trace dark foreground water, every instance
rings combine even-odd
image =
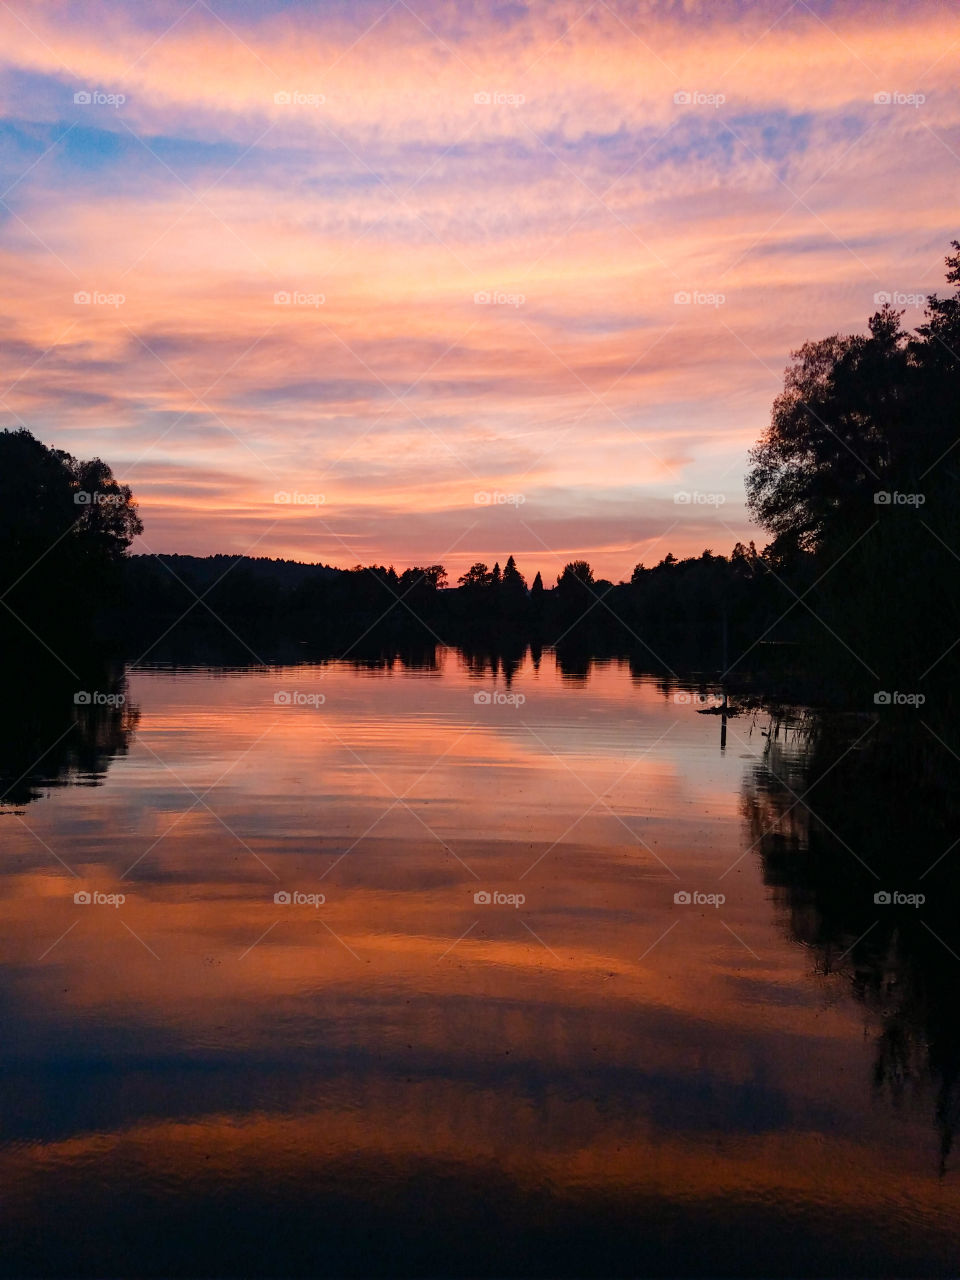
[[[12,1275],[953,1275],[960,1264],[960,1173],[952,1153],[960,960],[929,904],[874,902],[873,892],[920,892],[933,881],[889,884],[867,867],[873,854],[809,813],[809,739],[759,712],[730,719],[723,751],[719,718],[619,663],[595,665],[584,679],[562,678],[550,654],[505,679],[446,651],[435,668],[327,666],[231,670],[139,670],[68,711],[67,736],[36,765],[60,725],[56,715],[6,725],[24,758],[0,808],[2,1065],[0,1268]]]

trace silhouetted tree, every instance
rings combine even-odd
[[[398,586],[400,599],[393,606],[395,610],[401,610],[409,616],[413,616],[427,626],[435,611],[435,600],[446,579],[446,571],[442,565],[436,564],[425,566],[414,566],[400,574]]]
[[[415,566],[403,571],[399,580],[401,590],[411,586],[417,587],[422,585],[427,591],[435,591],[441,589],[446,583],[446,571],[443,565],[439,564],[425,566]]]
[[[518,569],[512,553],[507,560],[503,573],[501,593],[502,601],[502,611],[506,617],[516,620],[521,620],[526,607],[527,599],[527,589],[525,579]]]
[[[960,296],[927,298],[926,322],[913,336],[901,329],[901,314],[886,305],[869,320],[869,335],[835,336],[803,346],[786,372],[784,393],[775,401],[770,428],[751,454],[752,468],[747,478],[748,501],[755,519],[775,536],[763,556],[767,567],[783,588],[783,613],[793,612],[801,595],[808,620],[804,629],[806,650],[844,673],[846,681],[915,688],[932,671],[935,682],[947,680],[942,657],[960,629],[960,597],[947,586],[956,579],[955,549],[960,538],[960,513],[956,500],[960,471],[960,360],[955,349],[960,331]],[[953,242],[954,252],[946,258],[948,282],[960,287],[960,242]]]
[[[897,467],[908,416],[907,335],[900,329],[900,314],[887,305],[869,321],[870,336],[834,336],[802,346],[786,371],[784,392],[774,402],[770,427],[750,455],[752,467],[746,482],[749,506],[757,521],[775,534],[776,550],[841,552],[874,519],[874,493],[886,487],[882,478]]]
[[[503,573],[503,585],[521,588],[526,592],[526,583],[524,577],[517,568],[514,556],[511,554],[506,563]]]
[[[568,589],[578,583],[588,587],[593,585],[594,581],[593,573],[589,563],[583,560],[577,560],[568,563],[557,577],[557,586],[562,589]]]
[[[538,635],[542,634],[545,608],[545,592],[541,574],[538,570],[531,585],[528,604],[528,615],[531,620],[531,627],[534,634]]]
[[[81,461],[64,451],[46,447],[26,429],[0,432],[0,595],[6,595],[6,604],[19,618],[71,619],[74,626],[96,611],[119,584],[118,565],[142,526],[129,487],[117,483],[107,465],[99,459]]]
[[[476,591],[487,587],[490,583],[490,573],[486,564],[482,562],[475,562],[458,580],[458,585],[470,591]]]
[[[575,628],[578,643],[584,643],[596,620],[588,615],[596,612],[597,594],[595,590],[592,570],[586,561],[578,560],[567,564],[558,576],[555,593],[554,610],[556,624],[560,634],[558,638],[569,635]]]

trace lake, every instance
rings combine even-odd
[[[813,815],[804,800],[817,748],[803,707],[775,715],[759,701],[721,727],[715,688],[649,676],[616,659],[561,669],[552,651],[509,665],[439,649],[432,661],[136,668],[67,697],[46,690],[36,710],[26,680],[5,761],[0,991],[3,1005],[2,1272],[9,1275],[952,1275],[960,1258],[960,1186],[951,1147],[957,1104],[956,937],[934,876],[884,880],[888,852],[861,841],[842,795]],[[846,760],[856,759],[871,719],[843,724]]]

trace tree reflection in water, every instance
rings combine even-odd
[[[123,667],[119,664],[97,664],[78,671],[79,679],[63,667],[33,665],[8,671],[4,701],[5,730],[0,736],[0,815],[25,806],[53,787],[75,784],[99,785],[113,757],[126,753],[139,719],[139,710],[128,701]]]
[[[943,749],[928,750],[921,725],[780,709],[773,710],[762,760],[747,774],[742,800],[764,876],[790,937],[812,951],[818,973],[844,978],[878,1025],[874,1085],[898,1106],[908,1092],[931,1082],[935,1091],[941,1174],[945,1175],[960,1117],[960,1011],[956,996],[960,975],[960,920],[955,912],[960,878],[956,851],[957,776],[943,777]],[[924,894],[921,905],[876,901],[877,894]]]

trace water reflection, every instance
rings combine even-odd
[[[521,1274],[526,1275],[883,1273],[942,1274],[960,1242],[960,1191],[930,1168],[928,1096],[904,1090],[897,1108],[875,1106],[860,1006],[811,976],[805,944],[842,971],[857,955],[858,891],[847,883],[812,829],[796,825],[786,789],[816,775],[817,742],[763,737],[760,717],[731,717],[725,753],[716,720],[675,695],[697,688],[611,658],[577,664],[548,655],[436,651],[423,654],[366,653],[351,662],[128,671],[126,708],[139,707],[140,724],[97,788],[59,787],[5,830],[0,895],[0,1004],[14,1033],[0,1048],[7,1109],[0,1148],[6,1274]],[[679,890],[722,892],[723,909],[682,904]],[[810,934],[783,929],[776,908],[808,921]],[[323,894],[323,905],[276,897]],[[779,817],[781,845],[765,830]]]
[[[125,674],[122,664],[86,666],[76,677],[59,664],[34,664],[26,668],[16,667],[9,671],[4,690],[5,731],[0,735],[0,810],[25,806],[52,787],[72,784],[97,785],[103,781],[111,759],[126,752],[139,719],[138,708],[128,700]]]
[[[874,1086],[900,1106],[910,1092],[932,1078],[936,1085],[935,1113],[941,1174],[946,1172],[960,1116],[960,1022],[955,995],[960,974],[960,924],[957,917],[958,871],[953,849],[957,806],[934,802],[911,784],[909,762],[903,759],[912,741],[905,731],[899,738],[868,717],[839,717],[780,710],[771,717],[764,757],[746,776],[744,802],[752,836],[763,859],[763,872],[791,936],[813,952],[819,973],[843,977],[854,996],[868,1008],[875,1037]]]

